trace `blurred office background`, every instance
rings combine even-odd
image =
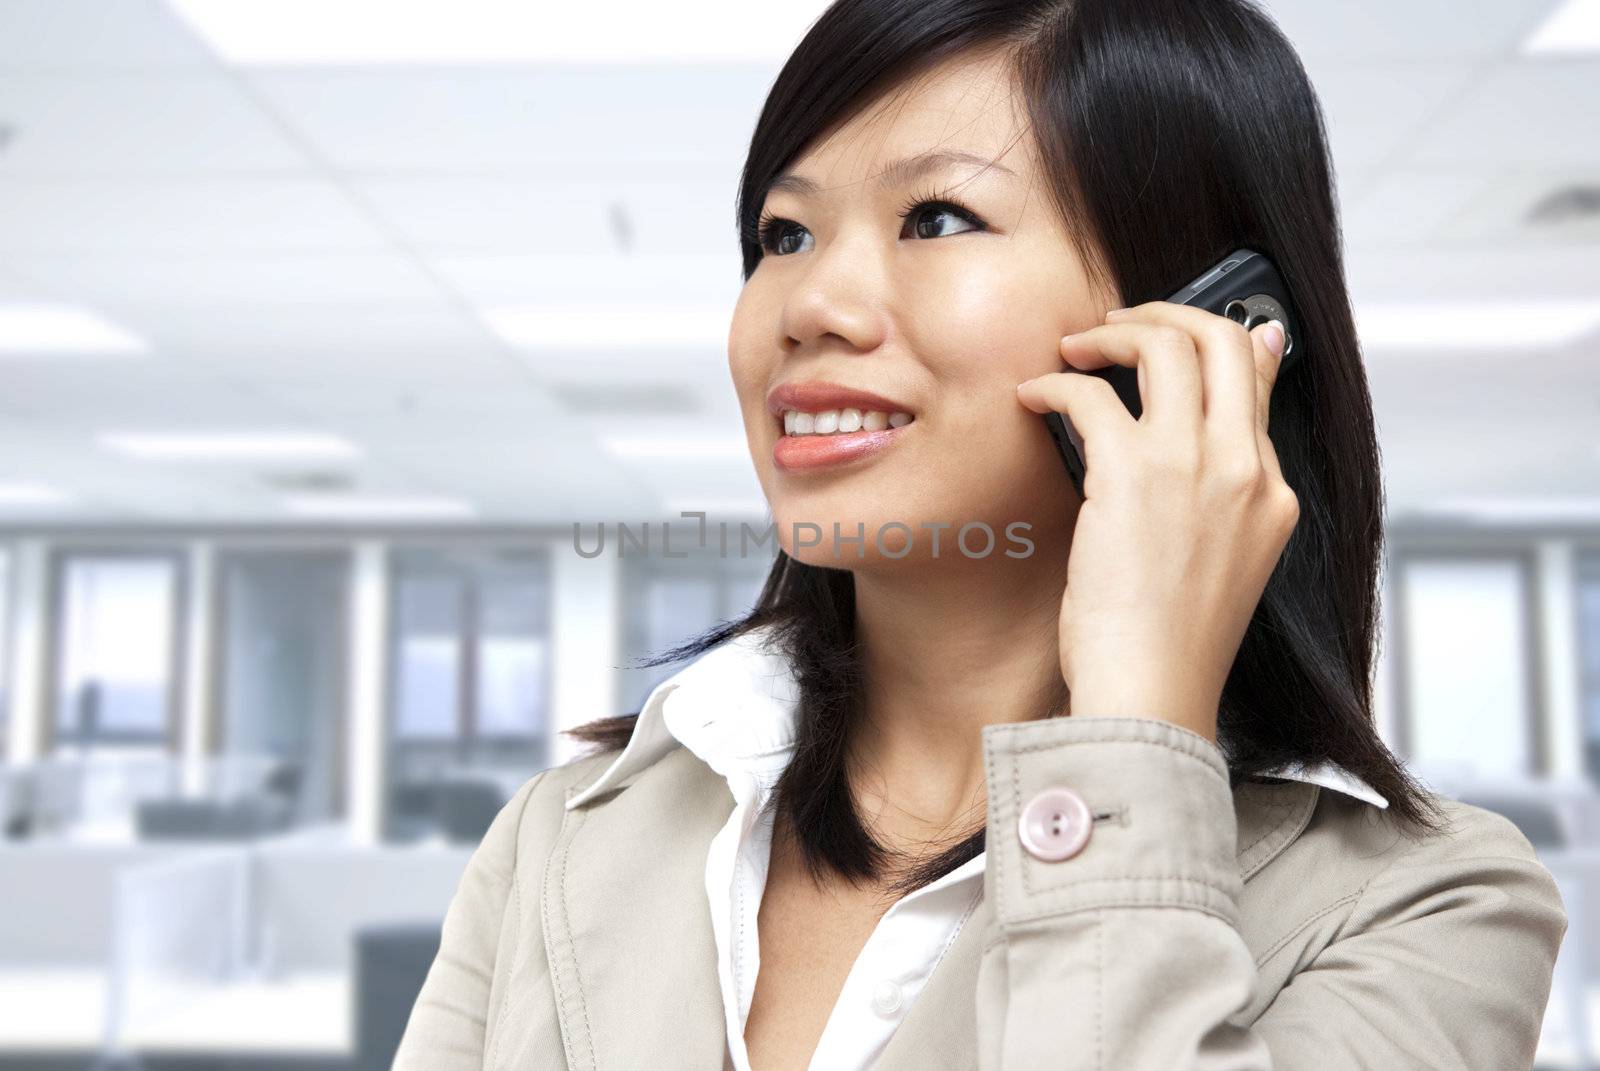
[[[0,0],[0,1067],[386,1068],[465,861],[496,810],[529,775],[578,753],[556,730],[637,706],[668,671],[628,665],[752,604],[771,555],[720,555],[715,525],[766,525],[724,360],[728,318],[740,283],[732,195],[763,92],[821,3],[558,4],[352,0]],[[1431,785],[1512,816],[1562,877],[1574,923],[1547,1016],[1541,1066],[1584,1067],[1600,1043],[1600,244],[1600,0],[1285,0],[1269,5],[1300,48],[1329,113],[1354,288],[1383,438],[1390,512],[1380,710],[1385,735]],[[572,524],[650,524],[649,552],[577,554]],[[707,549],[684,510],[708,513]]]

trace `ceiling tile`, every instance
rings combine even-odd
[[[724,256],[734,264],[729,273],[736,273],[739,246],[734,211],[737,165],[680,167],[663,165],[620,170],[585,163],[537,174],[430,177],[356,177],[350,182],[411,246],[430,253],[471,252],[595,256],[635,253],[657,256]]]
[[[279,128],[241,93],[236,82],[218,70],[176,73],[39,75],[0,74],[0,120],[13,134],[0,153],[0,176],[53,176],[69,174],[134,174],[209,171],[305,171],[309,163]]]
[[[0,0],[0,70],[72,70],[173,69],[214,66],[215,58],[159,0]]]
[[[355,172],[404,171],[470,172],[491,169],[542,169],[572,162],[636,168],[667,164],[737,164],[747,147],[752,121],[777,69],[769,65],[551,65],[256,70],[247,74],[277,111],[306,136],[321,158],[334,168]]]
[[[404,254],[387,252],[320,252],[268,251],[245,254],[201,251],[182,254],[129,254],[124,252],[87,255],[32,254],[26,258],[26,275],[60,296],[88,303],[107,303],[156,307],[313,306],[383,303],[427,304],[439,300],[441,291],[424,266]]]
[[[72,178],[45,180],[0,179],[0,253],[132,251],[150,252],[331,250],[344,251],[384,249],[386,239],[348,198],[330,183],[306,178],[258,177],[159,179]]]

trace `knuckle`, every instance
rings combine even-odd
[[[1153,341],[1160,348],[1170,350],[1193,349],[1193,339],[1188,333],[1178,328],[1168,325],[1160,325],[1154,328]]]
[[[1225,492],[1234,497],[1249,498],[1259,493],[1264,479],[1264,472],[1258,459],[1253,457],[1237,456],[1221,460],[1213,466],[1214,477]]]
[[[1262,470],[1260,460],[1240,451],[1235,450],[1228,453],[1219,453],[1206,464],[1206,477],[1226,498],[1245,499],[1254,498],[1261,490]]]
[[[1254,350],[1249,332],[1242,324],[1230,319],[1223,317],[1220,322],[1212,327],[1211,334],[1212,340],[1220,347],[1236,349],[1242,348],[1248,351]]]
[[[1287,528],[1292,529],[1298,522],[1301,510],[1300,503],[1298,496],[1286,483],[1279,483],[1276,487],[1274,493],[1274,501],[1279,514]]]

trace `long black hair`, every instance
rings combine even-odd
[[[1297,54],[1273,21],[1248,0],[837,0],[814,24],[781,70],[758,117],[735,207],[746,281],[762,259],[755,226],[769,186],[811,143],[906,80],[960,54],[1004,48],[1020,81],[1054,203],[1093,277],[1130,305],[1157,300],[1239,246],[1263,251],[1276,263],[1297,303],[1301,362],[1275,389],[1269,431],[1286,481],[1300,500],[1301,516],[1248,627],[1222,692],[1217,736],[1235,783],[1289,762],[1338,764],[1384,794],[1398,823],[1418,832],[1439,828],[1441,813],[1380,739],[1371,708],[1385,509],[1374,417],[1344,276],[1334,177],[1320,105]],[[752,629],[768,626],[794,667],[800,694],[796,748],[774,798],[814,876],[830,870],[852,881],[877,878],[891,854],[862,825],[850,794],[848,747],[862,685],[851,572],[799,563],[780,550],[754,609],[644,663],[653,666],[693,657]],[[934,880],[984,850],[982,826],[957,844],[909,867],[892,891],[902,894]],[[637,714],[591,722],[567,733],[607,749],[625,746]]]

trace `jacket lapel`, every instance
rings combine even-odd
[[[705,866],[711,840],[726,822],[735,804],[723,778],[685,748],[675,748],[645,769],[618,795],[609,787],[564,814],[562,830],[545,867],[541,920],[568,1065],[574,1071],[643,1066],[725,1067],[726,1031],[705,882]],[[964,925],[874,1066],[880,1071],[920,1071],[928,1067],[977,1066],[974,994],[982,951],[1001,935],[988,901],[982,901]],[[1318,796],[1316,785],[1288,781],[1241,784],[1234,794],[1238,825],[1237,851],[1242,879],[1247,881],[1297,837],[1309,821]],[[654,842],[637,836],[644,828],[664,830]]]
[[[735,806],[724,780],[685,748],[674,749],[644,771],[614,798],[605,793],[565,812],[562,829],[546,866],[542,898],[544,938],[568,1065],[574,1071],[663,1066],[722,1068],[726,1050],[726,1034],[710,914],[705,887],[705,865],[711,841]],[[641,829],[664,831],[657,839],[641,838]]]

